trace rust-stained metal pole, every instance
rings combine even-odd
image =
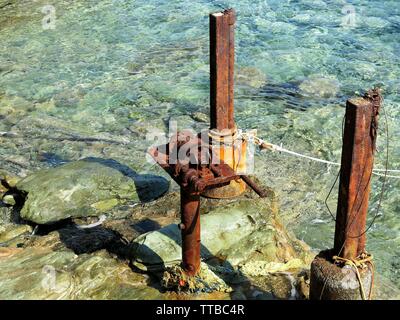
[[[267,197],[268,193],[260,187],[260,186],[247,176],[245,175],[240,175],[241,179],[255,192],[262,198],[263,198]]]
[[[200,195],[187,192],[184,188],[181,188],[181,222],[180,226],[182,238],[182,252],[183,268],[189,276],[194,276],[198,271],[200,267],[200,214],[199,210],[200,206]]]
[[[334,245],[334,253],[338,256],[347,259],[356,259],[365,249],[366,238],[365,233],[371,177],[372,173],[375,149],[377,127],[377,123],[381,100],[380,94],[378,90],[371,90],[362,98],[351,99],[347,101],[343,141],[339,192]]]
[[[235,12],[232,8],[221,12],[210,14],[210,105],[210,125],[211,129],[215,129],[220,131],[235,128],[234,117],[234,34]]]
[[[234,45],[234,31],[236,19],[236,15],[234,9],[228,9],[221,12],[213,13],[209,15],[210,30],[210,126],[209,135],[214,154],[216,155],[215,159],[220,159],[236,171],[245,172],[246,168],[246,152],[247,142],[242,139],[237,139],[237,130],[234,119],[234,64],[235,60]],[[244,192],[246,188],[246,184],[240,179],[231,181],[229,185],[204,192],[202,196],[219,199],[226,198],[232,198],[238,196]]]

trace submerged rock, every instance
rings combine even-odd
[[[304,81],[299,85],[299,89],[302,94],[306,96],[325,98],[335,97],[339,90],[339,84],[338,80],[333,77],[322,76],[318,75],[313,75]]]
[[[266,84],[267,80],[267,78],[265,74],[260,70],[254,67],[248,66],[246,67],[238,68],[238,70],[235,74],[235,84],[239,87],[243,86],[247,86],[255,88],[260,88]]]
[[[193,112],[191,115],[192,119],[198,122],[207,123],[211,122],[210,121],[210,119],[208,115],[204,113],[200,112]]]
[[[10,208],[0,203],[0,226],[4,224],[6,224],[10,222],[11,218],[11,212]]]
[[[14,206],[16,203],[16,201],[13,195],[9,194],[11,195],[4,195],[2,199],[3,203],[7,205]]]
[[[16,188],[27,197],[21,212],[21,218],[40,224],[46,224],[72,217],[98,216],[118,205],[131,201],[139,202],[151,200],[160,196],[168,190],[169,184],[167,180],[158,176],[146,175],[138,175],[121,165],[117,166],[115,161],[91,158],[73,162],[54,168],[39,171],[18,182]]]
[[[6,193],[8,189],[0,183],[0,198]]]
[[[163,295],[156,289],[147,285],[148,280],[146,276],[135,273],[125,264],[114,259],[104,250],[93,254],[83,254],[79,256],[68,250],[54,251],[47,247],[37,248],[33,247],[24,249],[16,248],[0,248],[0,299],[134,299],[160,299]]]
[[[13,239],[18,237],[24,234],[30,234],[32,231],[32,227],[28,225],[27,225],[26,225],[4,224],[6,225],[0,225],[0,243],[6,242]]]
[[[14,188],[17,183],[20,179],[20,178],[9,174],[0,170],[0,199],[10,188]]]

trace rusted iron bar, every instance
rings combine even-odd
[[[378,117],[381,101],[379,90],[375,89],[370,91],[362,98],[351,99],[347,101],[342,151],[340,180],[334,246],[334,251],[337,256],[347,259],[356,259],[365,249],[366,237],[365,232],[371,179],[376,142]]]
[[[200,267],[200,214],[199,210],[200,206],[200,195],[188,193],[184,188],[181,188],[181,222],[180,226],[182,238],[182,260],[183,268],[188,275],[193,276],[197,273]]]
[[[210,76],[210,125],[211,129],[215,129],[220,131],[235,128],[234,117],[234,34],[235,12],[232,8],[221,12],[210,14]]]
[[[241,179],[255,192],[262,198],[264,198],[267,196],[267,192],[264,190],[259,186],[252,180],[247,176],[245,175],[240,175]]]

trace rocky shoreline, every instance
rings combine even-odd
[[[124,175],[114,168],[104,167],[99,162],[81,160],[54,168],[39,171],[19,181],[14,177],[2,174],[2,189],[0,252],[0,298],[5,299],[164,299],[197,298],[205,295],[227,299],[250,298],[298,298],[307,296],[307,267],[313,256],[307,245],[297,240],[285,230],[279,220],[277,203],[272,189],[267,199],[258,199],[249,191],[243,197],[233,200],[202,199],[202,261],[229,290],[195,290],[191,293],[169,291],[162,287],[162,281],[168,266],[180,265],[180,234],[177,225],[179,218],[179,195],[176,191],[167,193],[168,184],[162,184],[163,178],[147,176],[141,180],[148,188],[134,188],[134,176]],[[107,187],[91,184],[100,177],[107,177]],[[112,194],[119,202],[108,201],[106,206],[92,205],[104,202]],[[100,215],[105,215],[105,220],[96,225]],[[124,188],[122,176],[129,180],[123,180],[131,188]],[[138,192],[145,190],[145,197],[139,197]],[[296,289],[301,286],[304,293]]]
[[[178,271],[181,255],[179,223],[179,193],[169,190],[169,184],[164,178],[150,175],[138,175],[124,166],[114,161],[89,158],[36,172],[21,179],[3,172],[1,176],[0,235],[0,299],[243,299],[307,299],[309,287],[309,265],[315,254],[306,244],[287,231],[280,219],[278,200],[273,190],[269,189],[267,198],[261,199],[249,191],[237,199],[227,200],[202,199],[201,223],[202,227],[202,271],[197,283],[188,281],[186,291],[173,285],[180,276]],[[379,294],[384,297],[394,297],[397,293],[386,284]]]

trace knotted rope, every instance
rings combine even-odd
[[[361,294],[363,300],[366,300],[365,290],[359,270],[359,268],[363,269],[367,267],[367,263],[371,266],[372,276],[370,289],[368,297],[368,300],[371,300],[374,282],[374,270],[373,257],[372,255],[365,252],[363,252],[360,256],[355,259],[347,259],[337,256],[333,256],[333,259],[334,263],[339,265],[341,264],[350,266],[354,268],[359,282]]]

